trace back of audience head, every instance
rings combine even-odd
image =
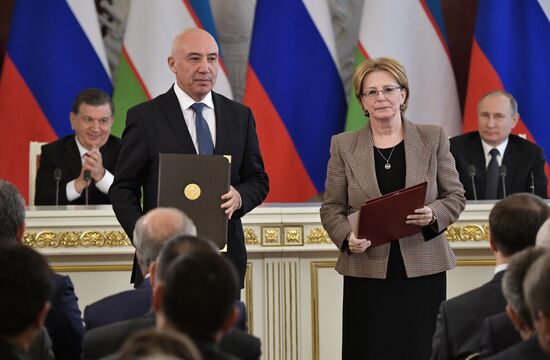
[[[541,248],[530,247],[513,255],[510,259],[509,265],[504,275],[502,283],[502,290],[507,302],[506,312],[523,339],[526,340],[533,334],[534,328],[530,312],[525,301],[523,289],[523,283],[526,275],[532,263],[545,254],[546,250]]]
[[[184,213],[178,209],[174,208],[155,208],[139,218],[134,229],[133,242],[137,251],[138,262],[143,274],[147,274],[149,270],[150,265],[157,257],[163,244],[169,239],[178,235],[196,235],[196,227],[190,218]]]
[[[193,252],[177,257],[168,268],[165,276],[162,299],[161,303],[154,304],[159,319],[158,311],[161,315],[160,326],[166,326],[187,333],[196,341],[207,341],[217,343],[221,338],[232,326],[238,315],[238,310],[235,306],[240,288],[235,268],[227,259],[219,254],[208,252]]]
[[[125,342],[120,351],[119,360],[144,360],[163,359],[167,360],[171,359],[202,360],[200,352],[190,338],[184,334],[171,331],[164,331],[153,328],[135,333],[129,338]]]
[[[45,259],[37,252],[28,247],[15,245],[2,245],[0,249],[0,295],[0,337],[11,338],[18,336],[25,336],[24,346],[30,346],[32,339],[43,326],[49,307],[49,299],[53,289],[53,275]],[[23,352],[29,349],[23,347]]]
[[[151,275],[155,277],[154,281],[163,281],[166,275],[167,269],[178,256],[192,252],[206,252],[219,254],[219,251],[212,242],[200,237],[188,235],[179,235],[165,242],[153,267]]]
[[[11,244],[17,242],[22,242],[25,228],[25,207],[23,198],[16,187],[8,181],[0,180],[0,244]]]
[[[503,256],[507,257],[530,246],[534,246],[536,235],[540,227],[550,216],[550,207],[538,196],[527,193],[517,193],[509,196],[495,204],[490,213],[489,219],[491,247],[496,251],[500,252]]]
[[[546,354],[550,355],[550,267],[550,251],[546,250],[545,254],[538,258],[530,267],[527,274],[523,285],[526,301],[532,315],[540,346]]]
[[[536,239],[536,246],[545,248],[550,249],[550,219],[548,219],[540,228],[537,234]]]

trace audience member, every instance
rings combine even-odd
[[[173,356],[173,359],[198,360],[202,360],[202,356],[193,341],[186,335],[182,333],[163,331],[152,328],[146,330],[140,331],[129,337],[122,347],[120,353],[119,360],[134,360],[157,359],[157,357],[162,355]]]
[[[536,238],[536,246],[539,247],[550,248],[550,219],[548,219],[541,227],[538,232]]]
[[[541,348],[546,355],[550,357],[550,266],[550,251],[547,251],[544,255],[538,259],[530,268],[524,282],[524,290],[527,303],[534,321],[534,325],[538,336],[538,341]]]
[[[456,167],[460,176],[460,180],[464,186],[466,198],[470,200],[474,199],[474,188],[471,181],[473,175],[478,199],[502,199],[503,195],[500,166],[504,165],[506,191],[507,195],[520,192],[533,192],[543,198],[547,198],[547,180],[544,170],[545,160],[543,148],[511,133],[519,118],[517,102],[511,94],[502,90],[486,93],[479,101],[477,109],[478,119],[478,131],[467,133],[450,139],[450,149],[456,161]]]
[[[125,321],[94,329],[86,334],[83,345],[83,359],[98,359],[118,351],[128,336],[139,330],[155,326],[156,317],[154,312],[150,312],[143,317],[136,319]],[[150,280],[153,288],[160,285],[165,280],[167,268],[179,255],[190,253],[205,253],[219,254],[217,248],[209,241],[194,236],[179,236],[167,241],[161,249],[159,256],[150,266]],[[260,340],[240,330],[233,329],[221,341],[220,348],[229,351],[234,351],[233,353],[242,359],[259,359],[261,352]]]
[[[153,307],[157,315],[156,324],[159,329],[178,331],[190,335],[200,350],[205,359],[235,359],[235,357],[225,353],[217,346],[223,336],[230,331],[239,314],[234,302],[238,301],[240,287],[237,273],[233,265],[225,258],[213,253],[187,253],[172,261],[166,271],[165,280],[156,286],[153,293]]]
[[[144,316],[151,309],[151,285],[149,279],[149,266],[157,257],[164,242],[177,235],[196,235],[196,228],[191,219],[180,210],[173,208],[156,208],[139,218],[135,226],[133,239],[139,266],[145,280],[134,290],[121,292],[102,299],[86,307],[84,311],[84,321],[87,330],[125,320],[134,319]]]
[[[88,204],[110,204],[108,192],[113,181],[113,175],[120,147],[120,140],[110,134],[113,121],[113,104],[108,94],[99,89],[90,88],[82,91],[75,99],[69,116],[74,135],[69,135],[48,144],[42,146],[40,161],[36,179],[35,205],[55,205],[57,189],[55,177],[59,176],[58,204],[86,204],[86,194],[84,190],[88,187]],[[90,176],[87,181],[87,170]]]
[[[502,283],[502,291],[507,303],[505,312],[486,318],[482,329],[481,350],[481,354],[485,357],[496,354],[506,349],[523,340],[527,340],[534,335],[534,331],[533,322],[526,304],[523,289],[523,282],[529,268],[533,262],[545,253],[545,249],[541,248],[529,247],[514,255],[510,258],[509,265],[504,275]]]
[[[51,308],[46,320],[45,325],[51,338],[54,353],[57,360],[70,360],[78,358],[81,352],[81,346],[84,330],[77,298],[71,279],[68,277],[53,273],[54,289],[51,300]],[[22,244],[25,230],[25,212],[24,201],[17,188],[7,181],[0,180],[0,244]]]
[[[523,283],[523,292],[525,296],[525,300],[530,312],[530,316],[533,321],[536,334],[527,339],[492,357],[487,358],[493,360],[514,360],[518,359],[541,360],[550,358],[550,280],[550,251],[547,250],[529,267]]]
[[[538,230],[542,224],[550,215],[550,208],[540,197],[526,193],[520,193],[511,195],[495,204],[489,215],[490,237],[490,246],[496,258],[495,274],[492,280],[482,286],[449,300],[442,302],[437,319],[436,329],[433,338],[433,348],[432,359],[459,359],[480,351],[481,327],[485,318],[499,313],[505,310],[506,304],[501,288],[502,278],[509,262],[509,257],[526,248],[535,244],[535,238]]]
[[[53,287],[51,270],[43,257],[35,251],[27,247],[14,245],[1,245],[0,250],[0,297],[0,360],[12,360],[27,359],[34,338],[42,331],[46,316],[50,307],[49,300]]]

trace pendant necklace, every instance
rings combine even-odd
[[[392,156],[393,152],[395,148],[395,146],[393,146],[389,156],[388,158],[385,157],[377,147],[375,147],[375,148],[380,155],[386,162],[386,163],[384,166],[385,169],[387,170],[391,169],[391,165],[389,162]]]

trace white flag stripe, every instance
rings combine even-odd
[[[67,3],[92,45],[108,76],[111,77],[111,74],[107,58],[103,40],[101,34],[95,4],[93,0],[67,0]],[[93,13],[93,16],[89,15]]]
[[[165,92],[174,82],[175,78],[168,66],[167,60],[171,52],[172,41],[176,34],[189,27],[198,27],[182,0],[164,0],[160,2],[145,0],[133,0],[130,9],[124,42],[124,44],[131,61],[151,96],[155,97]],[[220,68],[216,85],[214,89],[224,95],[233,98],[227,75]]]
[[[538,0],[539,4],[543,10],[549,22],[550,22],[550,0]]]
[[[340,74],[341,69],[339,65],[338,54],[336,46],[334,32],[328,2],[325,0],[303,0],[304,5],[317,28],[326,45],[337,68]]]
[[[372,58],[384,56],[389,56],[397,59],[405,66],[408,76],[411,96],[408,109],[406,113],[407,118],[418,123],[438,124],[445,127],[450,136],[460,134],[462,128],[459,104],[454,75],[449,57],[428,16],[419,1],[403,1],[393,0],[384,2],[367,0],[364,5],[359,40],[367,53]]]

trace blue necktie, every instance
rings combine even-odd
[[[485,199],[497,199],[498,186],[499,174],[499,167],[497,159],[499,152],[495,147],[489,151],[491,158],[487,168],[486,187],[485,195]]]
[[[195,123],[198,146],[200,155],[213,155],[214,147],[210,130],[206,121],[203,116],[203,110],[206,105],[203,103],[195,103],[190,106],[196,115]]]

